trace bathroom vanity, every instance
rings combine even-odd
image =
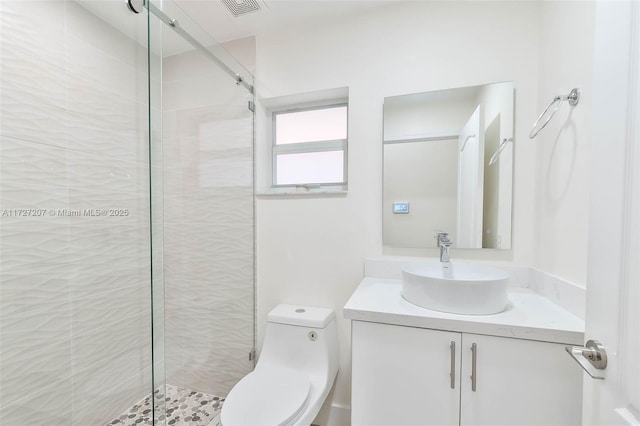
[[[582,395],[582,373],[565,351],[565,345],[582,345],[584,332],[583,321],[547,299],[525,287],[509,286],[509,304],[504,312],[491,315],[458,315],[429,310],[411,304],[402,297],[400,279],[364,278],[344,308],[344,316],[352,321],[352,425],[577,425],[581,423]]]

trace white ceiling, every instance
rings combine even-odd
[[[403,0],[257,0],[265,9],[235,18],[219,0],[152,0],[155,6],[162,5],[163,12],[171,18],[175,18],[181,27],[202,44],[215,50],[217,55],[233,66],[234,61],[222,47],[214,48],[217,44],[241,38],[284,29],[291,26],[297,26],[339,19],[364,13],[368,10],[392,3],[403,4]],[[142,45],[146,45],[147,33],[145,14],[134,15],[126,6],[126,0],[74,0],[96,15]],[[154,17],[150,33],[152,37],[152,49],[165,57],[193,49],[191,45]]]
[[[370,9],[392,3],[400,3],[400,0],[261,0],[262,5],[267,5],[265,9],[237,17],[233,17],[226,7],[218,0],[173,0],[219,43],[248,36],[279,30],[289,26],[339,18],[351,15],[356,15]]]

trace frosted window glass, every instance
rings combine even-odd
[[[347,139],[347,106],[344,106],[319,109],[297,112],[276,114],[276,145],[316,141],[322,141]]]
[[[343,151],[328,151],[324,152],[319,152],[288,154],[277,155],[277,170],[276,185],[283,185],[317,183],[340,183],[344,182],[344,156]]]

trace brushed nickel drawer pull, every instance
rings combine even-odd
[[[477,375],[477,370],[476,372],[477,364],[477,344],[473,343],[471,347],[472,355],[472,373],[470,377],[472,382],[472,391],[476,393]]]
[[[450,385],[451,389],[455,389],[455,341],[451,341],[450,347],[451,353],[451,357],[450,376]]]

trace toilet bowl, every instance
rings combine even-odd
[[[280,304],[268,314],[264,341],[260,357],[254,370],[236,384],[227,397],[222,407],[221,418],[221,426],[308,426],[314,420],[333,385],[338,369],[338,351],[335,312],[331,309],[325,308]]]

